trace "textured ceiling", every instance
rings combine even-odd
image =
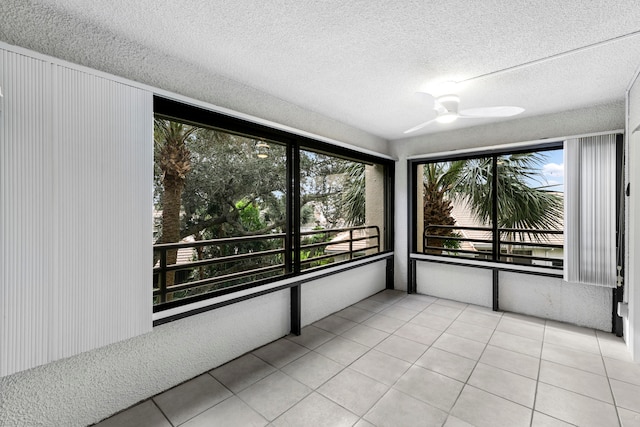
[[[0,8],[0,39],[55,55],[61,48],[45,44],[64,46],[69,60],[117,73],[119,69],[102,65],[122,60],[166,64],[173,74],[192,79],[193,94],[209,80],[227,79],[389,140],[404,138],[403,131],[432,117],[434,113],[413,94],[419,89],[430,90],[437,83],[450,80],[460,81],[460,109],[511,104],[526,108],[520,117],[541,115],[620,100],[640,63],[640,8],[635,0],[541,0],[515,1],[483,0],[417,1],[361,0],[339,1],[301,0],[256,1],[230,0],[135,1],[45,0],[28,2],[7,0]],[[423,134],[488,123],[489,119],[470,119],[446,125],[433,123],[416,134]],[[103,40],[99,43],[91,39],[97,34]],[[196,68],[199,74],[185,74]],[[131,45],[145,47],[133,51]]]

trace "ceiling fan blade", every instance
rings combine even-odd
[[[418,98],[421,103],[429,107],[430,108],[434,108],[436,103],[435,101],[435,97],[429,93],[425,92],[417,91],[419,92],[415,92],[415,96]]]
[[[425,127],[436,120],[435,118],[428,121],[418,125],[403,132],[405,134],[411,133],[421,129]]]
[[[463,118],[474,118],[497,117],[508,117],[517,115],[523,112],[524,108],[512,106],[498,106],[494,107],[484,107],[461,110],[458,115]]]

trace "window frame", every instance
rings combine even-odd
[[[553,272],[549,272],[549,266],[520,264],[501,260],[497,217],[498,213],[498,191],[491,191],[492,197],[492,245],[490,258],[468,258],[442,254],[425,254],[418,251],[418,238],[422,238],[418,232],[417,206],[418,202],[418,183],[422,181],[417,175],[418,166],[433,163],[484,158],[490,158],[494,171],[497,167],[497,161],[500,156],[524,153],[549,151],[563,149],[564,139],[553,140],[553,141],[523,145],[509,148],[495,148],[487,150],[478,150],[412,158],[408,160],[408,186],[410,193],[408,199],[408,223],[411,231],[408,237],[408,251],[411,258],[417,255],[427,257],[431,261],[460,265],[469,265],[490,268],[497,265],[500,269],[517,271],[522,269],[526,271],[539,272],[545,275],[562,277],[563,270],[558,269]],[[492,187],[497,188],[498,174],[492,174]]]
[[[154,314],[210,299],[267,285],[282,281],[287,282],[309,276],[310,270],[301,270],[300,250],[301,242],[300,217],[300,150],[308,150],[327,155],[370,164],[374,163],[384,166],[384,223],[379,235],[385,244],[378,253],[317,267],[312,270],[315,276],[317,270],[331,269],[339,266],[343,267],[340,271],[356,267],[380,255],[392,253],[393,229],[395,160],[358,151],[249,121],[171,99],[155,95],[153,108],[154,116],[196,126],[202,126],[250,138],[271,140],[286,146],[286,224],[284,228],[285,268],[284,274],[209,292],[160,304],[153,304]],[[199,308],[193,311],[193,315],[204,310]],[[333,274],[330,272],[320,272],[319,274]],[[185,315],[190,315],[191,311],[187,311]]]

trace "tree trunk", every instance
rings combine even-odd
[[[180,218],[181,198],[184,185],[184,180],[174,177],[166,176],[164,180],[163,210],[162,221],[162,243],[176,243],[180,241]],[[167,250],[167,265],[175,264],[177,260],[177,250]],[[166,287],[172,286],[175,282],[175,271],[171,271],[166,273]],[[167,300],[170,300],[169,295],[167,295]]]
[[[182,202],[181,198],[185,183],[186,176],[191,169],[190,152],[186,145],[186,140],[195,128],[188,127],[180,123],[155,119],[156,141],[159,146],[156,156],[156,161],[163,174],[162,219],[162,235],[159,243],[176,243],[180,241],[180,215]],[[167,265],[176,264],[178,250],[168,250],[167,255]],[[166,273],[165,285],[167,288],[175,284],[175,271]],[[167,293],[166,298],[167,302],[172,299],[172,294]]]
[[[424,183],[424,227],[424,235],[429,235],[441,237],[451,236],[454,232],[449,228],[443,228],[433,227],[433,225],[441,225],[450,226],[455,225],[455,221],[451,216],[451,211],[453,207],[450,200],[446,199],[443,191],[437,188],[436,184]],[[426,238],[424,253],[435,255],[441,255],[445,244],[445,239],[437,238]]]

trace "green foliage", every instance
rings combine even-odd
[[[300,260],[304,261],[318,257],[324,255],[324,250],[321,248],[317,248],[312,250],[300,250]],[[313,268],[322,266],[327,265],[334,262],[334,258],[326,258],[320,260],[314,261],[304,264],[308,268]]]
[[[345,189],[343,193],[342,204],[343,215],[347,225],[354,226],[362,225],[366,223],[365,212],[366,201],[365,194],[365,164],[353,162],[345,166],[345,177],[346,175]]]
[[[154,170],[154,203],[157,226],[165,212],[172,210],[178,219],[179,236],[172,241],[192,236],[198,241],[224,238],[278,233],[282,232],[286,223],[287,189],[286,170],[286,147],[270,141],[269,158],[257,158],[256,139],[207,128],[157,118]],[[306,224],[312,222],[317,211],[322,214],[330,227],[356,221],[364,219],[364,188],[357,187],[364,184],[364,165],[338,158],[311,152],[303,152],[301,159],[301,223]],[[176,275],[176,284],[217,277],[283,263],[283,255],[275,253],[192,268]],[[257,253],[282,248],[282,238],[203,246],[196,249],[194,258],[198,260]],[[174,293],[173,298],[182,298],[249,281],[253,281],[283,273],[277,271],[257,273]],[[165,196],[168,165],[183,182],[178,202]],[[303,251],[300,255],[304,260],[324,255],[324,246]],[[304,240],[311,243],[328,241],[331,237],[324,233],[318,233]],[[174,138],[173,152],[168,151],[159,141],[178,134],[182,139]],[[333,258],[310,262],[307,266],[313,267],[332,263]],[[161,238],[162,228],[156,227],[157,238]],[[171,207],[164,204],[171,199]]]
[[[245,230],[250,231],[257,231],[265,228],[266,224],[262,221],[259,208],[256,202],[250,202],[245,199],[244,200],[238,201],[235,206],[239,213],[240,223]]]
[[[187,236],[206,229],[209,238],[214,238],[246,235],[261,232],[279,231],[284,224],[286,181],[286,167],[285,148],[271,143],[270,156],[266,159],[257,158],[255,148],[255,140],[209,129],[200,129],[195,138],[189,141],[190,149],[192,153],[192,170],[186,182],[182,203],[184,211],[183,222],[183,235]],[[251,204],[261,211],[264,227],[258,227],[255,220],[243,224],[241,209],[237,205],[238,201],[245,201],[244,205]]]
[[[308,205],[320,213],[325,220],[328,228],[342,227],[346,225],[360,225],[365,223],[365,164],[309,151],[301,151],[301,201],[303,206]]]
[[[447,239],[443,241],[443,247],[447,249],[460,249],[461,247],[461,243],[459,240],[453,239]],[[463,235],[458,232],[450,232],[449,236],[457,238],[461,238],[462,236]]]
[[[547,159],[544,152],[528,152],[501,156],[498,158],[497,175],[498,206],[497,219],[499,228],[537,229],[557,229],[561,224],[563,213],[563,198],[556,193],[545,191],[546,183],[541,171]],[[491,157],[435,163],[425,165],[424,172],[425,186],[430,185],[442,194],[445,199],[455,203],[466,202],[480,223],[490,224],[493,216],[493,189],[492,183],[494,171]],[[545,235],[522,232],[516,234],[521,238],[526,236],[533,240],[541,241]]]
[[[536,229],[556,229],[560,226],[563,214],[563,199],[558,194],[546,191],[541,169],[547,157],[541,151],[500,156],[498,160],[497,173],[498,210],[497,215],[498,227],[503,228]],[[466,200],[474,213],[483,223],[490,223],[492,212],[493,187],[486,184],[492,181],[494,173],[491,158],[467,160],[463,166],[453,189],[462,200]],[[523,232],[518,234],[521,238],[525,236],[539,241],[544,235]]]

